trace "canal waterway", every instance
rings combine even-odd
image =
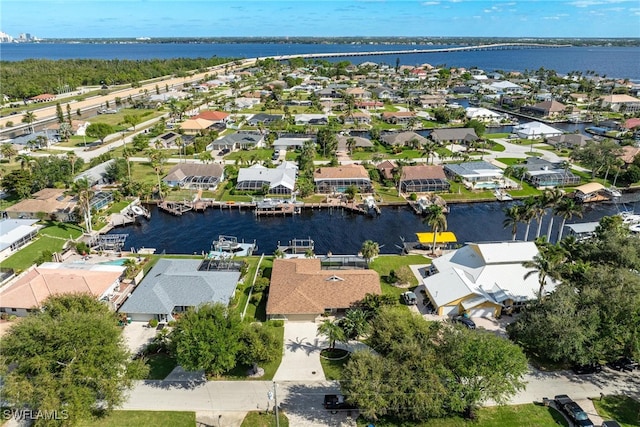
[[[190,254],[210,251],[212,242],[220,235],[231,235],[247,242],[257,241],[258,253],[272,254],[280,241],[283,245],[293,238],[310,238],[315,240],[315,253],[356,254],[365,240],[373,240],[381,244],[381,253],[396,254],[400,252],[401,238],[411,241],[416,241],[415,233],[430,230],[409,207],[383,207],[381,216],[371,217],[346,212],[341,209],[303,210],[301,214],[290,217],[257,218],[251,209],[209,209],[203,213],[189,212],[179,217],[160,212],[154,205],[151,209],[152,216],[149,221],[141,219],[139,224],[116,228],[109,234],[128,234],[124,249],[155,248],[157,253]],[[448,229],[457,235],[459,243],[470,242],[511,240],[511,230],[503,228],[504,210],[510,204],[498,202],[474,203],[452,204],[450,213],[447,217]],[[568,223],[596,221],[605,216],[615,214],[623,210],[634,210],[640,213],[640,202],[621,205],[600,203],[586,206],[584,217],[575,219]],[[554,241],[557,234],[557,228],[561,220],[556,217],[552,234]],[[533,220],[529,238],[534,238],[537,225]],[[520,225],[517,237],[523,240],[525,225]],[[549,217],[543,220],[542,233],[546,233]]]

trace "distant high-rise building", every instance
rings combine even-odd
[[[8,34],[4,33],[5,32],[0,31],[0,43],[9,43],[13,41],[13,37]]]

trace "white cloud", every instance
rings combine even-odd
[[[427,1],[422,3],[423,6],[431,6],[438,5],[441,3],[438,1]]]
[[[545,16],[547,17],[543,17],[542,19],[547,20],[560,20],[560,17],[558,16]]]

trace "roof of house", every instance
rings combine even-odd
[[[446,180],[444,169],[441,165],[419,165],[415,166],[403,166],[402,171],[401,181],[409,180],[424,179],[437,179]]]
[[[438,142],[443,141],[457,141],[461,140],[466,141],[474,141],[478,139],[475,129],[471,128],[445,128],[443,129],[434,129],[431,134],[431,138]]]
[[[630,164],[634,162],[636,156],[640,155],[640,147],[627,146],[623,146],[624,147],[621,147],[622,154],[618,157],[621,158],[626,164]]]
[[[261,134],[257,133],[241,132],[226,135],[210,143],[215,146],[215,145],[236,144],[234,143],[243,144],[257,144],[261,142],[264,138]]]
[[[223,173],[223,167],[218,164],[181,163],[174,166],[162,180],[171,182],[176,181],[180,181],[189,176],[200,177],[222,177]]]
[[[219,122],[225,119],[229,116],[229,113],[218,111],[208,110],[204,110],[194,117],[194,119],[203,119],[215,122]]]
[[[548,100],[550,101],[545,101],[535,104],[533,108],[546,111],[550,113],[561,112],[565,110],[567,106],[557,101],[553,100]]]
[[[513,132],[520,134],[529,135],[533,136],[537,135],[541,136],[546,135],[558,135],[563,133],[562,131],[552,127],[540,122],[534,121],[517,125],[513,127]]]
[[[613,94],[615,95],[610,95],[602,96],[601,98],[603,102],[612,103],[640,103],[640,99],[631,96],[626,94]]]
[[[103,181],[107,175],[107,171],[108,167],[116,161],[115,159],[110,159],[95,166],[79,174],[74,178],[74,182],[82,179],[86,179],[91,187],[92,186]]]
[[[350,138],[356,141],[354,147],[369,148],[373,147],[374,145],[369,139],[361,137],[345,135],[338,135],[337,138],[338,142],[338,146],[337,151],[345,151],[348,149],[347,142]]]
[[[273,265],[270,287],[266,310],[267,314],[321,314],[328,308],[347,308],[364,298],[368,294],[381,294],[380,279],[378,273],[372,270],[361,269],[347,270],[330,270],[322,269],[320,259],[275,259]]]
[[[0,220],[0,252],[9,247],[14,243],[34,232],[36,232],[44,226],[35,224],[39,221],[38,220],[26,219],[10,219],[4,218]]]
[[[65,191],[61,189],[46,188],[32,194],[31,198],[23,200],[4,209],[8,212],[30,212],[34,213],[41,212],[46,212],[50,213],[63,211],[70,212],[75,208],[77,202],[73,196],[69,195],[65,195]]]
[[[267,168],[261,165],[257,164],[247,168],[240,169],[238,173],[237,184],[248,181],[258,181],[269,182],[269,187],[272,188],[282,186],[294,190],[297,173],[297,166],[292,162],[283,162],[275,168]]]
[[[369,179],[369,175],[366,169],[361,165],[352,164],[336,167],[321,167],[315,170],[314,175],[314,180],[344,179],[360,178]]]
[[[28,309],[40,307],[43,301],[52,295],[71,293],[89,293],[98,298],[111,288],[124,271],[125,267],[112,265],[90,264],[79,265],[55,263],[44,263],[28,272],[0,290],[0,303],[1,307],[21,308]]]
[[[531,270],[521,264],[526,261],[531,261],[539,252],[534,242],[510,241],[506,242],[478,243],[470,243],[455,251],[432,260],[439,273],[424,279],[424,283],[432,297],[436,294],[445,293],[447,301],[443,305],[468,295],[465,288],[450,290],[450,283],[455,273],[473,292],[485,297],[486,301],[497,303],[501,303],[507,299],[518,301],[530,300],[536,298],[539,287],[538,274],[534,273],[525,279],[525,275]],[[552,290],[554,283],[549,279],[547,283],[547,291]],[[450,270],[461,270],[463,274]]]
[[[503,174],[502,169],[485,161],[473,161],[471,162],[466,162],[458,164],[445,164],[444,169],[462,177],[469,176],[499,176]]]
[[[419,144],[423,144],[427,142],[427,139],[421,135],[415,132],[411,131],[406,131],[402,132],[393,132],[384,134],[380,137],[383,141],[391,145],[403,145],[411,141],[416,140]]]
[[[633,129],[639,127],[640,127],[640,118],[630,118],[625,121],[623,126],[627,129]]]
[[[565,134],[553,136],[548,137],[548,141],[554,143],[564,143],[572,145],[583,145],[592,140],[591,138],[582,134],[575,134]]]
[[[212,126],[215,122],[201,118],[196,118],[194,119],[188,119],[180,124],[180,128],[184,130],[202,130],[207,129]]]
[[[149,272],[120,309],[123,313],[157,314],[170,314],[176,306],[196,307],[203,304],[220,302],[227,305],[235,290],[237,282],[241,276],[239,271],[199,271],[198,268],[202,261],[197,259],[170,259],[162,258]]]
[[[383,112],[382,114],[382,118],[385,119],[394,118],[398,118],[415,117],[417,113],[410,111],[400,111],[396,112]]]

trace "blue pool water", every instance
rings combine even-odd
[[[123,258],[121,259],[117,259],[104,262],[99,263],[101,264],[106,265],[113,265],[122,266],[126,262],[127,258]]]

